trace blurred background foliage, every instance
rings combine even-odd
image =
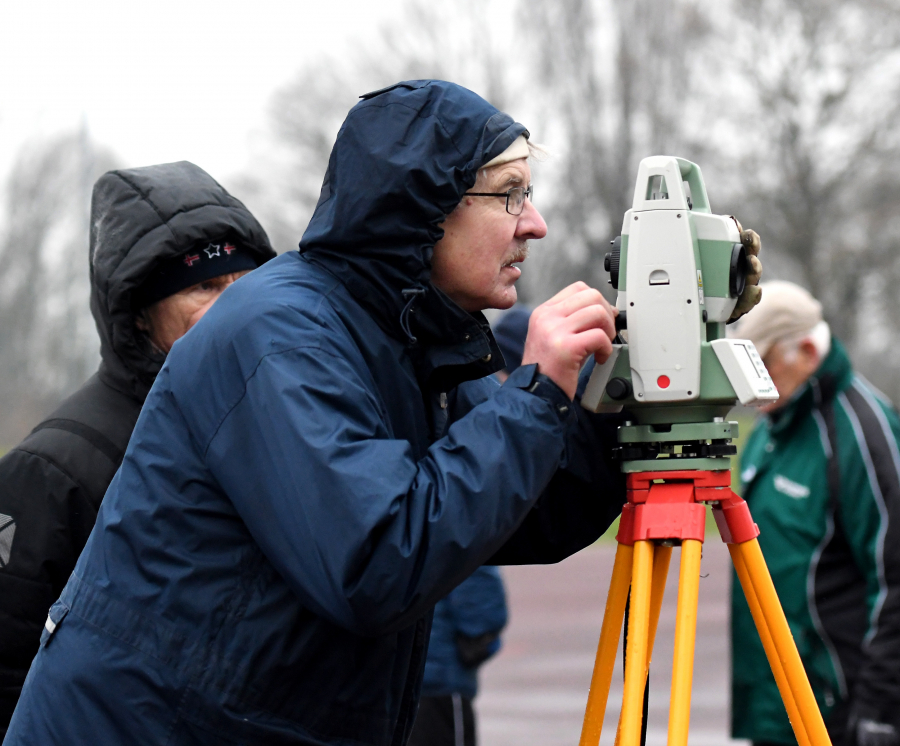
[[[637,163],[648,154],[678,154],[701,164],[714,211],[735,215],[762,235],[765,279],[791,279],[809,288],[825,305],[828,321],[850,350],[860,370],[895,401],[900,400],[900,309],[896,289],[900,280],[900,116],[900,6],[890,0],[584,0],[429,3],[419,0],[406,4],[402,23],[393,23],[298,70],[292,82],[271,97],[267,130],[256,139],[254,157],[241,174],[214,174],[260,218],[280,252],[295,248],[316,202],[331,146],[343,119],[360,94],[403,79],[438,77],[464,84],[529,126],[534,140],[545,145],[550,157],[535,166],[536,201],[551,230],[534,248],[520,283],[520,300],[533,306],[577,278],[609,291],[601,261],[631,202]],[[89,188],[99,174],[121,164],[84,129],[25,147],[8,176],[0,200],[0,448],[11,445],[94,370],[98,345],[88,307],[87,249]]]

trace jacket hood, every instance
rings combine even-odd
[[[192,163],[182,162],[106,172],[95,184],[92,195],[90,245],[91,308],[101,341],[100,377],[109,385],[141,400],[145,398],[165,359],[164,355],[152,347],[143,333],[136,329],[132,295],[160,261],[182,253],[200,241],[220,239],[229,234],[258,256],[259,265],[275,256],[265,231],[243,204],[233,197],[206,172]]]
[[[529,136],[526,128],[476,94],[456,84],[434,80],[405,81],[366,95],[350,112],[338,133],[315,212],[299,246],[306,258],[334,272],[391,336],[428,346],[461,343],[479,337],[481,356],[496,348],[481,314],[468,314],[430,283],[432,249],[444,233],[439,226],[475,182],[479,168],[504,151],[519,135]]]

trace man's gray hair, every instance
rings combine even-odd
[[[545,146],[527,140],[527,144],[529,153],[528,159],[540,162],[544,161],[550,157],[550,153]],[[498,166],[484,167],[478,171],[478,179],[482,181],[487,178],[489,173],[492,168],[497,168]],[[501,166],[506,164],[497,164]]]
[[[801,344],[806,341],[811,342],[815,348],[820,360],[825,360],[831,349],[831,333],[829,324],[823,320],[818,323],[811,329],[801,334],[781,339],[776,344],[781,350],[787,362],[791,362],[796,359]]]

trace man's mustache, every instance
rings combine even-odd
[[[504,263],[504,266],[508,266],[515,263],[524,262],[527,258],[529,254],[529,247],[527,242],[523,242],[517,249],[515,253]]]

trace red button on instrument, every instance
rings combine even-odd
[[[670,383],[669,377],[665,375],[660,375],[657,380],[657,383],[659,387],[664,389],[669,387]]]

